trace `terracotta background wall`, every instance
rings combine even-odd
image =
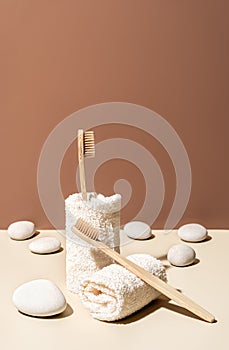
[[[1,120],[0,153],[1,170],[0,215],[0,226],[5,229],[11,221],[28,218],[35,221],[39,228],[49,228],[50,224],[44,213],[39,201],[36,184],[37,163],[42,146],[48,135],[59,122],[75,111],[93,104],[112,101],[123,101],[145,106],[159,113],[172,125],[180,136],[188,152],[192,168],[193,184],[189,205],[180,223],[198,221],[211,228],[229,228],[228,201],[228,185],[229,173],[228,154],[229,98],[228,94],[229,70],[229,0],[169,0],[165,1],[145,0],[48,0],[1,0],[0,5],[0,79],[1,89],[0,116]],[[153,153],[161,167],[166,182],[166,201],[154,227],[162,227],[172,204],[175,188],[175,176],[169,157],[156,140],[131,130],[119,127],[105,126],[96,129],[97,140],[131,134],[131,138],[145,145]],[[124,212],[125,219],[130,219],[142,199],[144,183],[137,169],[123,162],[123,173],[136,187],[134,202]],[[74,173],[76,160],[74,147],[71,147],[64,160],[61,176],[64,195],[75,191]],[[96,179],[96,190],[109,194],[112,190],[112,181],[120,175],[120,169],[115,163],[104,165]]]

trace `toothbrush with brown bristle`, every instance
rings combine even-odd
[[[82,198],[85,202],[87,199],[87,195],[86,184],[85,173],[84,158],[89,157],[91,158],[95,156],[95,151],[94,132],[92,131],[85,131],[85,133],[82,129],[78,129],[78,158],[79,168],[80,184],[82,196]]]
[[[80,217],[72,228],[72,232],[76,234],[80,238],[103,252],[135,275],[148,284],[164,295],[173,300],[180,305],[206,321],[211,323],[215,321],[215,317],[206,310],[186,296],[159,278],[143,268],[124,257],[119,254],[98,240],[99,235],[99,231],[90,224],[82,219]]]

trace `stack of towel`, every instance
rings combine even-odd
[[[78,294],[80,284],[84,278],[90,277],[93,273],[110,264],[113,262],[111,258],[86,243],[77,237],[71,230],[77,219],[81,218],[90,223],[99,230],[99,240],[111,248],[119,250],[120,213],[121,205],[121,195],[117,194],[109,197],[104,197],[103,195],[92,192],[87,194],[87,201],[83,201],[81,193],[72,194],[65,200],[66,222],[66,283],[69,290]]]
[[[160,293],[120,265],[114,264],[111,258],[80,239],[73,234],[71,228],[76,222],[77,218],[82,218],[91,224],[99,230],[99,240],[115,250],[119,250],[120,211],[121,207],[121,196],[118,194],[108,197],[94,193],[88,193],[87,201],[83,201],[80,192],[69,196],[65,201],[66,217],[66,276],[67,288],[72,291],[78,293],[84,306],[89,309],[92,316],[97,319],[105,321],[113,321],[121,319],[137,311],[158,297]],[[147,254],[134,254],[127,258],[166,282],[166,272],[164,267],[160,261]]]

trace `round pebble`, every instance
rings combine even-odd
[[[18,221],[9,225],[8,230],[9,237],[15,240],[24,240],[31,237],[34,234],[35,230],[35,225],[33,222],[27,221]]]
[[[54,237],[41,237],[43,238],[38,238],[34,240],[29,244],[29,248],[31,252],[39,254],[46,254],[55,252],[59,250],[61,245],[61,243],[58,238]]]
[[[151,229],[149,225],[143,222],[137,221],[133,221],[128,223],[124,226],[124,231],[125,231],[128,237],[141,240],[150,238],[152,236],[151,231]]]
[[[66,300],[63,294],[59,288],[55,284],[49,280],[41,279],[33,280],[21,285],[14,291],[13,298],[13,302],[16,308],[23,313],[32,316],[43,317],[52,316],[60,313],[65,310],[67,305]]]
[[[191,223],[193,224],[188,224],[181,226],[178,230],[178,235],[182,240],[190,242],[199,242],[204,240],[207,236],[207,229],[201,225],[199,224]]]
[[[186,266],[191,264],[194,262],[196,255],[196,254],[193,248],[184,244],[179,244],[171,247],[168,252],[167,257],[168,261],[173,265],[180,267],[182,266]]]

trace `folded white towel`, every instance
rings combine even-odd
[[[94,273],[92,276],[84,279],[80,286],[79,296],[84,306],[89,309],[92,316],[97,319],[105,321],[112,321],[124,318],[137,311],[159,296],[160,293],[123,267],[117,264],[111,264]],[[127,258],[165,281],[167,281],[165,268],[161,262],[152,256],[147,254],[134,254],[127,257]]]

